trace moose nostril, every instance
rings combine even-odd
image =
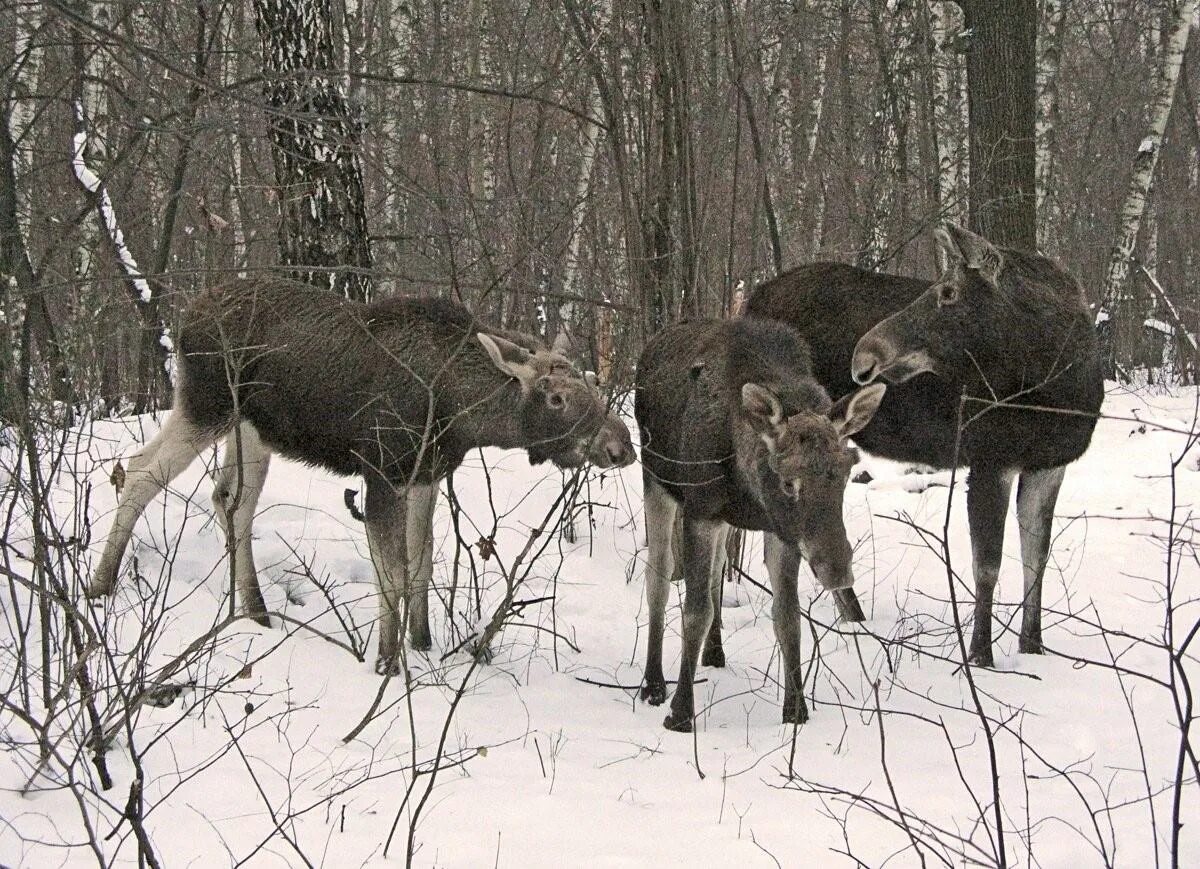
[[[883,360],[886,356],[886,349],[874,341],[861,341],[856,348],[852,358],[851,371],[854,381],[860,385],[865,385],[873,381],[880,372]]]

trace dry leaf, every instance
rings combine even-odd
[[[120,460],[117,461],[110,475],[110,481],[119,497],[125,484],[126,476],[126,472]]]
[[[252,673],[252,665],[247,662],[234,678],[239,679],[246,679],[251,677]]]
[[[481,537],[477,543],[481,558],[486,562],[495,554],[495,542],[491,538]]]

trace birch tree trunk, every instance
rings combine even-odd
[[[798,159],[796,186],[796,212],[799,221],[810,223],[810,234],[804,238],[803,256],[810,257],[818,254],[820,233],[812,231],[818,223],[817,217],[820,179],[814,184],[815,160],[823,122],[826,97],[830,77],[828,73],[829,51],[834,38],[827,26],[815,35],[818,43],[814,74],[809,81],[810,99],[806,102],[794,101],[792,123],[795,139],[803,143],[803,150]],[[831,15],[834,10],[818,7],[817,11]],[[805,220],[806,216],[811,216],[811,220]]]
[[[294,268],[300,278],[362,301],[371,298],[371,260],[360,152],[360,122],[352,114],[337,67],[342,48],[333,32],[336,21],[332,0],[255,0],[256,23],[262,44],[265,94],[281,219],[279,235],[282,265]]]
[[[940,219],[962,223],[965,211],[966,192],[969,188],[969,177],[967,133],[968,121],[960,56],[952,50],[951,15],[954,7],[938,2],[922,4],[928,12],[930,43],[930,64],[932,68],[932,87],[930,115],[932,123],[931,135],[933,156],[936,164],[935,200]],[[937,252],[940,264],[944,267],[944,253],[939,246]]]
[[[1059,81],[1065,20],[1071,5],[1070,0],[1043,0],[1039,23],[1038,67],[1037,71],[1038,107],[1036,128],[1037,166],[1036,180],[1038,224],[1037,228],[1038,250],[1053,252],[1061,214],[1057,188],[1059,152],[1057,133],[1060,122]]]
[[[588,206],[588,192],[591,186],[600,132],[600,128],[596,124],[584,123],[581,130],[582,144],[580,160],[572,202],[571,225],[562,278],[563,300],[558,309],[559,334],[555,339],[555,347],[563,347],[559,337],[568,346],[573,342],[576,301],[581,295],[578,285],[578,278],[580,270],[579,254],[583,235],[583,225]],[[599,97],[594,84],[590,87],[586,114],[593,117],[599,108]]]
[[[1129,290],[1130,274],[1134,251],[1149,198],[1161,146],[1173,105],[1191,29],[1197,10],[1197,0],[1185,0],[1174,5],[1155,77],[1154,92],[1150,106],[1148,129],[1135,154],[1127,195],[1119,213],[1117,232],[1106,274],[1103,304],[1097,314],[1098,324],[1115,315],[1115,361],[1126,362],[1132,357],[1143,314]]]
[[[162,318],[159,288],[153,285],[128,244],[106,185],[94,167],[100,166],[97,154],[93,149],[93,132],[88,113],[103,100],[98,83],[104,79],[96,67],[102,53],[87,41],[89,35],[76,27],[72,36],[72,108],[74,127],[70,160],[72,172],[95,208],[100,233],[110,246],[130,297],[141,320],[135,412],[141,413],[158,408],[169,401],[174,377],[174,346],[170,331]],[[86,20],[90,15],[89,3],[81,2],[76,5],[77,14]],[[97,150],[103,154],[102,142]]]
[[[654,309],[654,291],[649,274],[646,252],[646,241],[642,229],[642,211],[633,174],[632,145],[626,118],[623,89],[618,65],[610,75],[600,52],[605,42],[599,30],[607,24],[612,12],[604,2],[599,11],[602,21],[593,23],[575,0],[564,0],[564,7],[577,42],[584,53],[584,61],[598,97],[607,131],[607,139],[621,206],[621,220],[624,250],[632,295],[640,301],[643,314],[642,331],[645,336],[660,328]]]
[[[25,393],[30,385],[22,381],[34,360],[20,358],[35,349],[49,370],[52,396],[59,401],[69,401],[73,391],[43,287],[34,272],[28,249],[31,207],[28,174],[32,159],[28,136],[36,111],[36,100],[28,98],[37,93],[43,51],[34,39],[42,21],[41,9],[33,6],[18,16],[9,69],[0,79],[0,205],[0,295],[0,419],[12,420],[18,397],[9,395],[10,388]]]

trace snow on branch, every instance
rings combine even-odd
[[[132,253],[127,246],[108,193],[101,180],[86,164],[84,154],[87,144],[87,135],[83,107],[80,101],[76,100],[74,106],[77,130],[73,138],[72,163],[75,175],[85,189],[97,196],[98,206],[107,231],[121,264],[143,304],[151,302],[153,295],[151,287],[143,275]]]

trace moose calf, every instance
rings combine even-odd
[[[421,543],[407,534],[406,502],[428,499],[442,477],[459,465],[469,450],[486,445],[526,449],[532,461],[549,460],[565,469],[583,464],[607,413],[599,394],[557,353],[530,352],[506,339],[475,330],[476,323],[464,307],[444,300],[395,298],[364,306],[300,283],[272,278],[238,281],[205,291],[187,310],[179,336],[180,358],[174,408],[159,434],[131,462],[114,521],[87,594],[93,597],[113,592],[121,560],[136,521],[150,501],[206,447],[244,423],[234,446],[242,451],[243,474],[251,477],[234,509],[233,526],[239,536],[237,577],[245,611],[265,623],[265,607],[255,579],[248,532],[271,451],[341,474],[365,477],[367,536],[380,587],[381,609],[378,670],[397,667],[400,600],[411,592],[406,570]]]
[[[783,656],[784,722],[801,723],[807,719],[800,652],[798,574],[801,557],[807,557],[820,584],[833,591],[844,616],[861,621],[862,614],[852,590],[851,549],[842,520],[842,499],[853,459],[845,440],[869,422],[887,387],[871,384],[833,404],[812,375],[807,347],[796,331],[780,323],[750,320],[720,321],[685,322],[664,329],[647,344],[638,363],[634,410],[641,433],[645,513],[648,547],[646,590],[650,623],[642,698],[657,706],[667,696],[662,670],[663,621],[672,570],[672,531],[677,510],[682,512],[680,551],[685,581],[683,649],[677,688],[664,726],[672,731],[691,731],[694,717],[693,680],[701,647],[719,603],[718,557],[731,527],[764,531],[773,596],[773,622]],[[722,665],[717,639],[711,638],[703,663]]]

